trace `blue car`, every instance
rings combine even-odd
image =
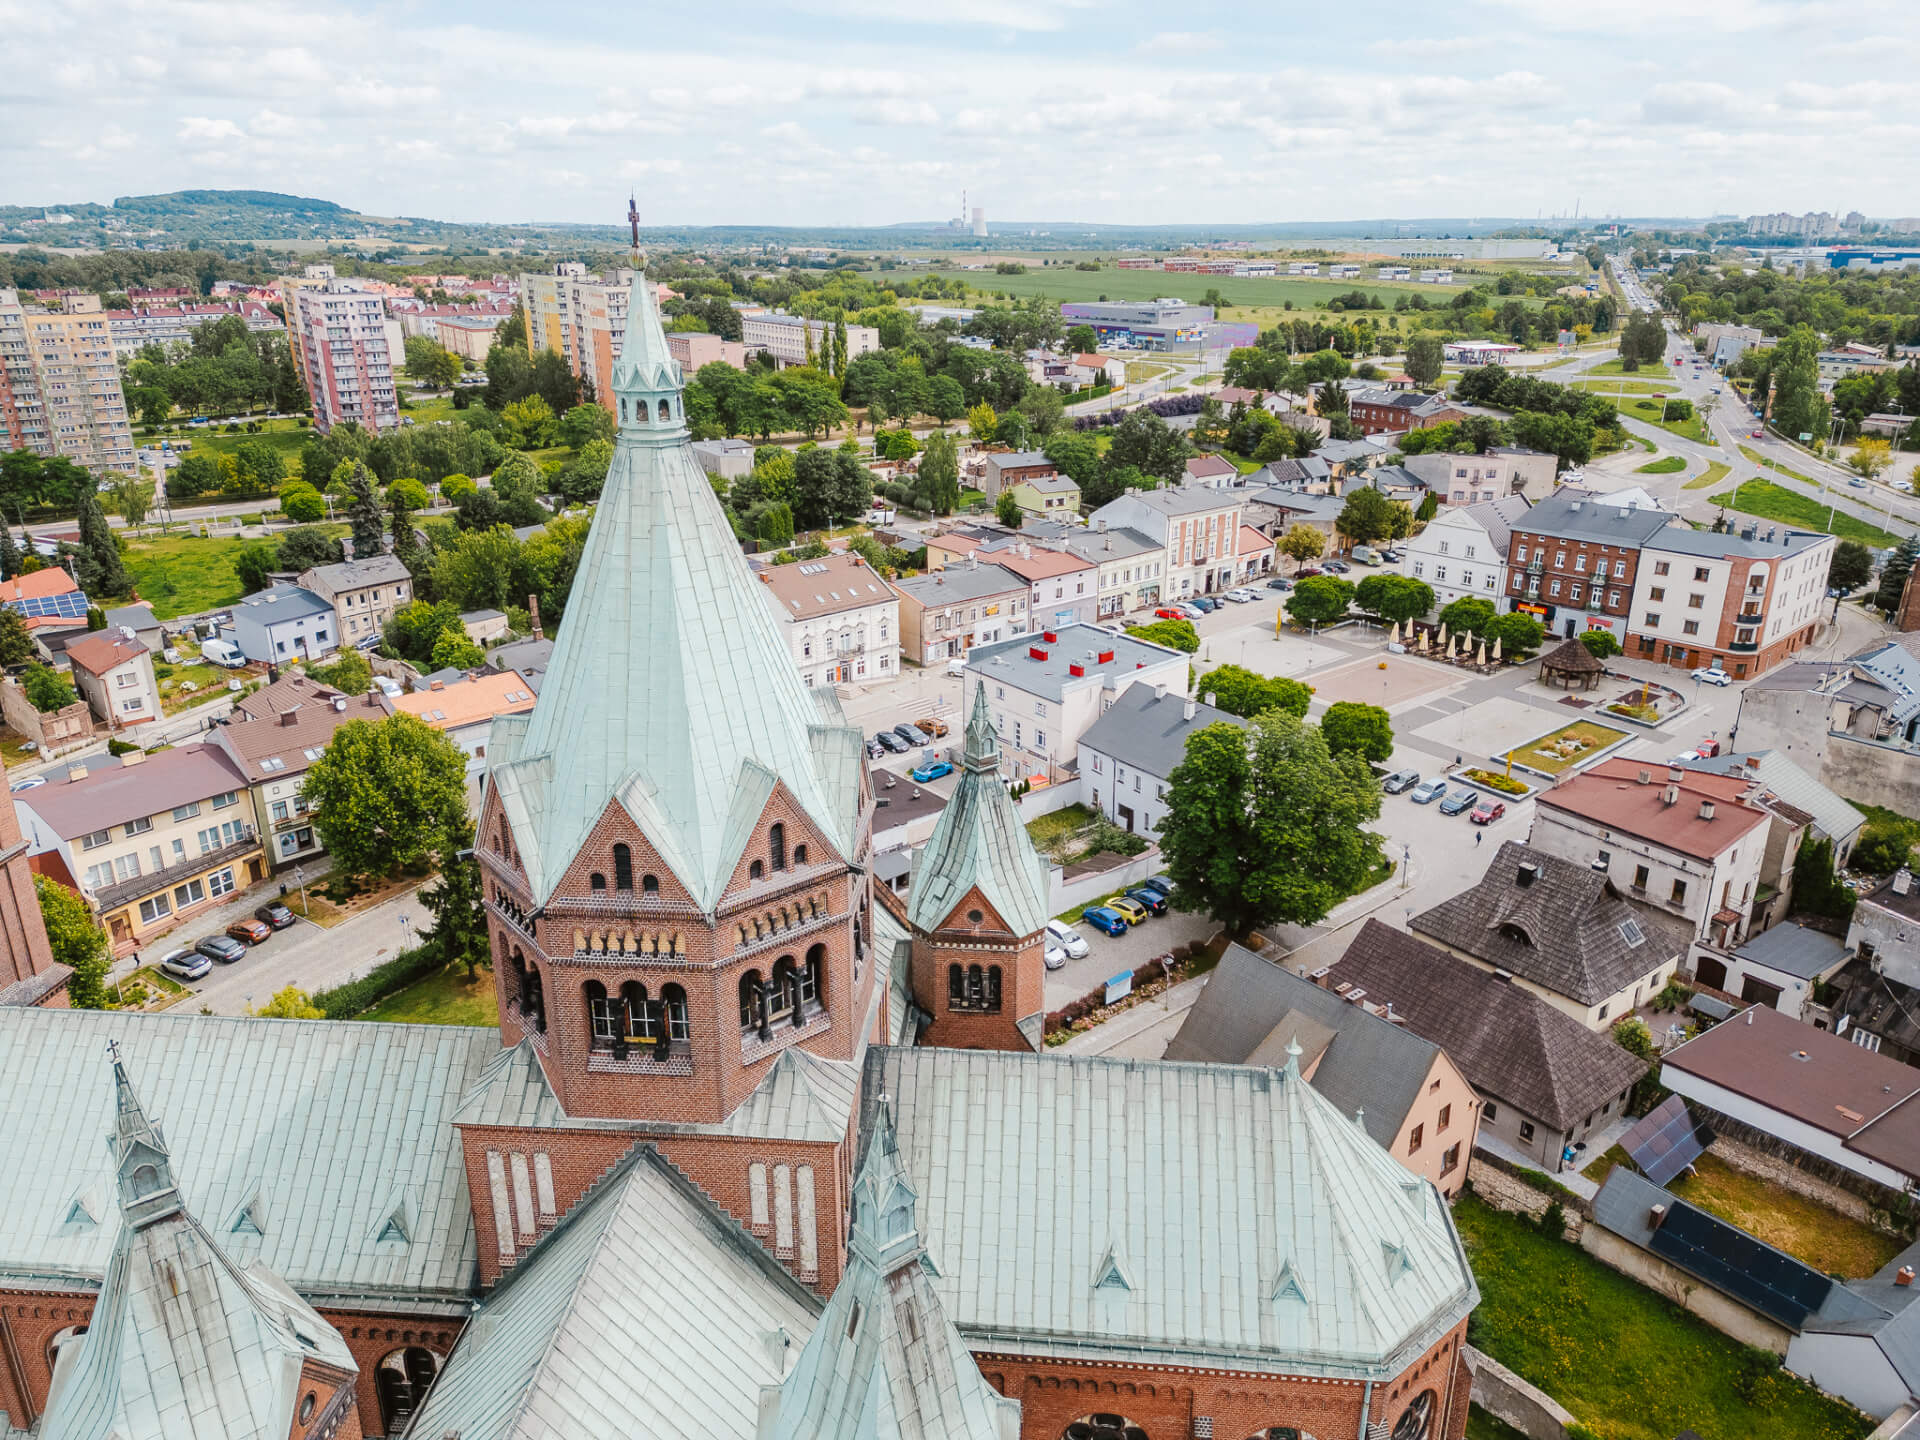
[[[1478,791],[1470,790],[1450,791],[1440,802],[1439,809],[1441,814],[1449,816],[1460,814],[1478,804],[1480,799]]]
[[[1164,915],[1169,907],[1166,894],[1156,888],[1144,885],[1140,885],[1129,889],[1125,892],[1126,896],[1142,906],[1153,916]]]
[[[1220,608],[1219,602],[1204,596],[1196,596],[1187,601],[1204,612],[1210,613]]]
[[[1164,897],[1170,897],[1173,892],[1174,886],[1170,878],[1164,874],[1156,874],[1140,882],[1140,888],[1151,889],[1156,891]]]
[[[952,764],[945,760],[937,760],[921,766],[909,772],[912,780],[919,783],[926,783],[952,773],[954,768]]]
[[[1126,919],[1116,911],[1105,906],[1094,906],[1084,910],[1081,918],[1084,922],[1110,936],[1118,937],[1125,934],[1129,928]]]

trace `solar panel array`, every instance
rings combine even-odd
[[[1756,1310],[1795,1330],[1799,1329],[1808,1315],[1819,1308],[1834,1284],[1830,1278],[1773,1249],[1735,1227],[1684,1204],[1676,1204],[1650,1239],[1649,1248]]]
[[[85,619],[88,608],[88,598],[82,593],[75,590],[52,595],[29,597],[19,600],[5,602],[8,607],[28,618],[42,618],[53,617]]]
[[[1704,1149],[1682,1097],[1670,1097],[1638,1122],[1623,1136],[1620,1143],[1634,1163],[1654,1184],[1664,1187],[1697,1159]]]

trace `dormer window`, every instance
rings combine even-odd
[[[1502,937],[1511,941],[1531,947],[1532,943],[1530,936],[1521,926],[1510,921],[1501,923],[1498,928]]]

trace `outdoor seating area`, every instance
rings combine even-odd
[[[1388,632],[1389,647],[1400,645],[1407,653],[1487,674],[1495,672],[1510,662],[1502,658],[1500,641],[1496,639],[1491,646],[1466,631],[1449,632],[1448,626],[1412,621],[1404,629],[1397,622]]]

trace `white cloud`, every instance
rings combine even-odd
[[[940,124],[940,116],[937,110],[928,102],[899,99],[890,99],[869,103],[858,108],[854,113],[855,123],[893,127],[931,127]]]
[[[1147,53],[1169,55],[1201,53],[1221,49],[1225,39],[1216,31],[1193,32],[1161,32],[1137,44],[1136,50]]]
[[[251,117],[248,127],[255,136],[282,137],[302,133],[306,123],[293,117],[268,109],[262,108]]]
[[[230,119],[193,116],[183,118],[179,124],[178,137],[182,142],[192,144],[205,144],[230,139],[243,139],[244,135],[240,128]]]

